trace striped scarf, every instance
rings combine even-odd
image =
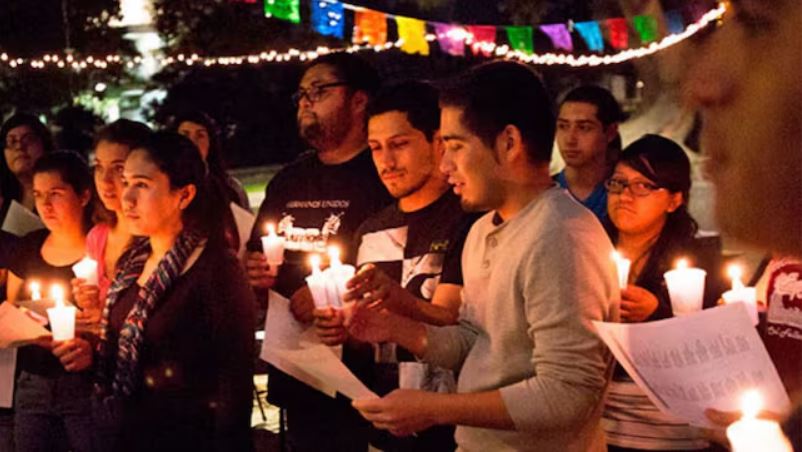
[[[128,397],[137,389],[140,379],[139,357],[143,341],[143,332],[149,317],[159,305],[164,294],[180,275],[189,257],[201,242],[203,237],[196,233],[184,230],[179,236],[173,246],[161,260],[147,281],[138,291],[136,301],[128,314],[118,335],[116,359],[112,354],[113,348],[108,340],[108,333],[111,310],[129,287],[137,281],[152,250],[148,238],[137,238],[129,249],[118,259],[122,264],[108,292],[106,305],[103,312],[100,328],[99,364],[96,368],[98,384],[98,392],[104,396]],[[113,367],[114,375],[110,375]]]

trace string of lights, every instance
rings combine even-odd
[[[208,57],[196,54],[152,57],[124,57],[117,55],[93,56],[80,57],[70,54],[65,55],[49,54],[35,58],[14,58],[5,53],[0,54],[0,67],[7,66],[12,69],[26,67],[37,69],[54,68],[79,72],[90,69],[107,69],[114,66],[124,66],[129,69],[133,69],[142,64],[155,61],[160,66],[182,65],[187,67],[196,66],[210,67],[215,66],[237,66],[312,60],[324,54],[340,51],[351,52],[381,52],[399,48],[403,45],[404,41],[401,39],[380,45],[352,45],[338,48],[318,47],[313,50],[304,50],[292,48],[286,51],[268,50],[256,54]],[[473,35],[465,29],[458,29],[464,34],[465,44],[469,46],[476,44],[486,53],[494,55],[499,58],[511,59],[535,65],[583,67],[618,64],[631,60],[646,57],[673,46],[693,36],[712,22],[720,20],[726,11],[726,3],[720,3],[717,7],[705,13],[698,21],[687,26],[683,32],[669,35],[646,46],[621,51],[614,54],[604,55],[589,54],[581,55],[558,53],[528,54],[511,48],[507,45],[498,45],[492,42],[474,42]],[[429,33],[424,37],[430,42],[437,40],[437,35]]]

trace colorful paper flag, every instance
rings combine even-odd
[[[344,36],[344,8],[342,3],[337,0],[311,0],[311,20],[313,28],[322,35],[327,36],[333,36],[342,39]]]
[[[423,55],[429,55],[430,50],[428,41],[426,39],[426,29],[425,22],[417,19],[397,16],[396,21],[399,36],[403,41],[400,49],[405,52],[411,54],[417,53]]]
[[[528,54],[532,54],[534,50],[533,45],[533,32],[531,26],[507,26],[506,29],[508,40],[511,48],[521,51]]]
[[[626,19],[621,18],[606,19],[606,25],[608,29],[610,42],[613,48],[620,50],[625,49],[629,46],[628,28]]]
[[[464,56],[465,44],[467,36],[467,30],[460,26],[437,23],[435,25],[435,31],[438,41],[438,43],[442,51],[448,54],[456,56]]]
[[[604,42],[600,25],[595,21],[586,21],[584,22],[578,22],[574,23],[574,27],[578,32],[585,42],[589,50],[596,52],[600,52],[604,50]]]
[[[570,32],[565,23],[555,24],[541,25],[540,27],[541,31],[549,37],[555,49],[562,49],[572,53],[573,49],[573,44]]]
[[[492,56],[493,50],[495,48],[496,30],[496,26],[477,25],[467,27],[469,33],[473,36],[473,40],[471,44],[471,50],[474,55],[482,54],[483,56],[488,57]]]
[[[300,0],[265,0],[264,6],[265,16],[268,17],[273,17],[291,22],[297,24],[301,22],[300,13]]]
[[[647,15],[641,15],[633,17],[633,26],[640,36],[641,43],[646,44],[657,40],[659,35],[657,20],[653,16]]]
[[[355,12],[355,23],[352,41],[356,44],[385,45],[387,39],[387,26],[386,15],[378,11],[370,10],[363,10]]]
[[[665,15],[666,25],[668,32],[672,34],[677,34],[682,33],[685,29],[685,24],[683,16],[681,11],[674,10],[668,11]]]

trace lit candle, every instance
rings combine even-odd
[[[330,275],[330,280],[333,285],[334,293],[332,294],[336,304],[334,308],[344,308],[344,295],[347,291],[346,284],[355,274],[355,267],[350,265],[344,265],[340,260],[340,249],[334,245],[329,248],[330,267],[326,270]]]
[[[329,302],[327,294],[327,278],[320,269],[320,256],[316,255],[312,255],[310,258],[310,264],[312,268],[312,274],[306,277],[305,279],[312,295],[315,307],[319,309],[324,309],[329,306]]]
[[[29,288],[31,295],[31,300],[36,301],[41,300],[41,287],[38,281],[33,281],[29,284]]]
[[[728,267],[728,274],[731,279],[732,283],[731,289],[734,290],[740,289],[745,287],[742,281],[742,274],[743,272],[741,267],[733,264]]]
[[[722,298],[726,304],[740,302],[744,303],[754,326],[758,325],[759,321],[757,303],[756,288],[752,287],[745,287],[742,281],[742,270],[740,266],[731,264],[728,268],[728,274],[732,282],[731,290],[727,291],[722,294]]]
[[[673,312],[675,316],[691,314],[702,309],[706,272],[698,268],[689,268],[687,260],[681,258],[676,264],[675,269],[664,273],[664,278],[667,284]]]
[[[742,415],[741,419],[731,424],[726,431],[733,452],[771,451],[776,452],[792,452],[792,448],[790,443],[783,433],[778,423],[774,421],[763,419],[758,419],[757,416],[762,408],[762,400],[760,394],[755,390],[749,390],[742,397]]]
[[[76,277],[86,280],[84,284],[98,286],[98,263],[87,256],[71,267]]]
[[[277,235],[273,224],[269,222],[266,226],[267,235],[261,237],[263,247],[263,251],[267,259],[269,267],[269,274],[274,277],[278,275],[278,267],[283,264],[284,258],[285,238]]]
[[[617,251],[613,251],[612,258],[616,265],[619,284],[620,289],[624,289],[627,287],[631,263],[629,259],[625,258]]]
[[[66,341],[74,338],[75,327],[76,309],[74,306],[65,306],[64,301],[64,289],[59,285],[53,285],[51,288],[51,296],[55,301],[55,307],[47,309],[48,316],[51,327],[52,334],[55,341]]]

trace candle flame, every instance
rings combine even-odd
[[[51,297],[55,300],[56,307],[64,307],[64,288],[57,284],[55,284],[51,286],[50,293]]]
[[[41,299],[41,287],[38,281],[32,281],[29,285],[29,289],[31,293],[31,298],[34,302]]]
[[[611,254],[612,260],[615,262],[619,262],[621,258],[621,254],[617,251],[615,249]]]
[[[739,265],[733,264],[728,267],[728,268],[727,272],[729,277],[733,280],[740,280],[743,274],[742,268]]]
[[[676,262],[675,267],[677,269],[687,269],[689,264],[688,265],[688,260],[684,258],[680,259]]]
[[[743,418],[755,419],[760,412],[763,406],[762,398],[758,390],[753,389],[745,392],[741,398],[741,409]]]
[[[313,272],[315,272],[319,271],[321,259],[319,255],[315,254],[312,254],[309,259],[310,264],[311,268],[312,266]]]
[[[265,227],[265,229],[268,235],[276,235],[275,229],[275,225],[272,223],[267,223]]]
[[[331,246],[328,248],[328,252],[330,260],[330,265],[334,266],[337,265],[341,264],[340,257],[340,249],[335,246]]]

